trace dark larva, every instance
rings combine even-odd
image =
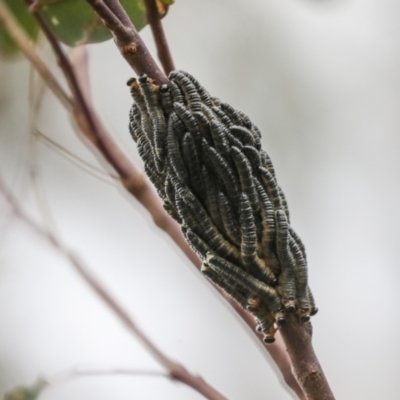
[[[207,256],[207,252],[212,254],[212,249],[201,239],[192,231],[188,228],[184,227],[182,229],[185,237],[192,248],[200,257],[203,261]]]
[[[307,287],[307,291],[310,304],[310,310],[311,308],[310,315],[312,316],[318,313],[318,309],[315,304],[315,300],[311,290],[308,285]]]
[[[291,236],[289,240],[290,249],[294,257],[295,261],[295,279],[296,295],[300,310],[306,314],[309,312],[309,301],[307,291],[307,282],[308,278],[307,273],[307,267],[306,262],[299,247]]]
[[[275,223],[274,210],[271,202],[265,190],[258,180],[259,179],[254,179],[255,183],[259,196],[259,200],[261,204],[262,224],[263,228],[262,237],[262,249],[268,249],[271,242],[275,241]]]
[[[218,107],[215,107],[215,106],[211,108],[212,110],[224,126],[228,128],[233,124],[228,116]]]
[[[220,106],[222,111],[226,114],[234,125],[240,125],[242,124],[242,120],[240,115],[237,110],[236,111],[233,107],[226,103],[221,102]]]
[[[273,314],[281,314],[281,303],[276,291],[273,288],[266,285],[235,265],[217,256],[208,255],[207,259],[207,263],[212,269],[223,277],[235,279],[248,289],[252,296],[253,297],[260,297],[266,304]]]
[[[238,181],[233,171],[220,154],[203,139],[202,144],[203,154],[206,160],[208,160],[213,168],[214,174],[218,176],[222,181],[224,185],[229,198],[231,199],[233,205],[237,205],[239,196],[239,186]]]
[[[232,242],[238,246],[242,245],[241,244],[241,233],[239,224],[230,205],[228,200],[223,192],[219,192],[219,208],[224,227],[228,237]]]
[[[240,226],[242,235],[241,250],[241,254],[244,265],[248,268],[253,264],[256,258],[257,243],[257,239],[255,226],[254,219],[250,204],[246,195],[242,193],[240,203]]]
[[[234,146],[241,150],[242,150],[243,146],[244,147],[241,141],[231,134],[230,131],[226,131],[225,134],[227,139],[230,146]]]
[[[187,132],[186,126],[185,125],[175,112],[171,112],[168,122],[168,126],[171,124],[172,129],[176,136],[180,137],[178,138],[183,138],[185,133]]]
[[[241,151],[246,157],[249,160],[252,167],[252,172],[256,172],[258,169],[262,164],[260,153],[257,151],[255,147],[248,145],[242,147]]]
[[[168,154],[170,155],[169,160],[172,169],[182,182],[186,182],[188,178],[188,174],[183,162],[180,151],[179,146],[176,135],[174,134],[174,130],[172,126],[171,120],[170,119],[168,126],[167,146]]]
[[[242,191],[246,194],[251,205],[253,213],[257,213],[260,208],[257,194],[252,176],[252,171],[250,162],[248,161],[246,157],[241,151],[241,150],[233,146],[231,148],[231,152],[239,177]]]
[[[184,124],[186,128],[186,130],[194,134],[199,134],[199,129],[196,120],[190,112],[181,104],[176,102],[173,105],[175,111]]]
[[[198,124],[201,136],[199,141],[196,140],[197,145],[201,145],[201,138],[204,138],[209,143],[213,142],[212,141],[211,131],[210,124],[206,116],[202,113],[198,112],[194,112],[193,115],[195,117]]]
[[[165,115],[169,115],[173,110],[173,101],[170,90],[168,85],[165,84],[160,87],[160,91],[161,101],[162,108]]]
[[[131,135],[135,142],[137,141],[137,132],[140,128],[141,131],[140,122],[140,114],[138,108],[136,104],[135,104],[131,107],[129,115],[129,130],[131,134]]]
[[[204,187],[203,180],[201,174],[201,166],[195,143],[192,134],[189,132],[187,132],[184,137],[182,144],[182,149],[184,161],[190,176],[190,186],[192,190],[196,193],[199,198],[203,196]]]
[[[230,129],[231,134],[239,140],[240,140],[243,145],[254,145],[255,141],[252,133],[247,129],[241,126],[231,126]]]
[[[276,220],[277,226],[276,230],[277,234],[276,244],[278,256],[282,267],[282,272],[279,281],[279,285],[282,291],[282,301],[285,307],[288,312],[294,312],[296,308],[295,301],[296,297],[295,280],[294,267],[295,269],[295,262],[290,250],[289,241],[289,235],[288,226],[285,214],[281,209],[276,212]]]
[[[218,198],[218,190],[216,184],[209,174],[205,165],[203,165],[202,172],[203,181],[208,183],[205,186],[203,195],[206,208],[211,219],[221,233],[225,233],[224,224],[221,215],[219,207]]]
[[[226,293],[243,308],[245,308],[247,304],[247,298],[238,292],[233,284],[228,280],[223,278],[220,274],[216,273],[213,269],[209,267],[207,263],[203,263],[201,268],[201,272],[217,286],[221,289]]]
[[[185,104],[184,97],[178,85],[172,80],[171,80],[169,84],[170,89],[173,101],[174,104],[176,102],[181,104]]]
[[[279,195],[278,185],[277,184],[276,180],[270,172],[266,169],[262,167],[259,170],[261,174],[261,178],[265,188],[269,197],[270,198],[275,210],[279,210],[282,208],[281,203],[281,199]]]
[[[170,78],[174,80],[178,84],[182,91],[185,97],[187,105],[192,112],[201,111],[201,99],[193,82],[183,73],[179,71],[172,71]]]
[[[200,84],[192,75],[184,71],[179,71],[183,74],[191,81],[196,88],[199,95],[203,104],[209,107],[213,107],[212,106],[211,96],[209,94]]]
[[[162,161],[164,160],[165,144],[166,134],[166,125],[164,115],[162,109],[160,105],[160,99],[158,93],[159,89],[154,86],[147,77],[146,75],[142,75],[139,79],[139,83],[142,91],[144,95],[147,108],[152,124],[153,129],[154,143],[155,153],[158,158]]]
[[[261,149],[260,153],[262,164],[263,167],[267,169],[274,178],[275,178],[275,171],[271,160],[269,156],[265,150]]]
[[[226,136],[225,134],[225,130],[224,126],[217,121],[213,119],[210,123],[211,134],[212,136],[215,148],[218,151],[220,155],[226,159],[229,154],[229,149]]]

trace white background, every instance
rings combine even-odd
[[[399,3],[393,0],[250,0],[213,1],[178,0],[163,21],[177,67],[189,71],[214,95],[246,112],[263,131],[263,143],[274,162],[280,184],[287,195],[294,227],[307,246],[310,280],[320,311],[313,320],[315,348],[337,399],[394,400],[400,397],[399,361],[400,279],[398,256],[399,194],[400,60]],[[291,394],[283,389],[268,358],[254,338],[164,233],[155,228],[146,211],[133,198],[79,170],[76,166],[38,143],[35,147],[38,179],[65,242],[80,255],[161,349],[196,373],[200,374],[232,400],[291,399]],[[5,202],[0,199],[0,393],[4,393],[19,384],[31,384],[39,375],[50,376],[76,365],[96,367],[124,367],[158,370],[158,366],[80,279],[68,263],[55,250],[22,223],[9,215]],[[25,62],[20,61],[0,64],[0,167],[2,175],[31,215],[39,216],[29,177],[28,151],[29,137],[29,68]],[[98,111],[127,154],[141,167],[140,161],[127,129],[130,96],[125,81],[133,74],[112,43],[90,46],[92,87]],[[180,384],[152,377],[83,378],[45,391],[42,400],[124,399],[201,399],[200,395]],[[46,96],[37,126],[50,137],[96,166],[97,160],[76,137],[64,112],[50,94]],[[144,40],[154,49],[148,28],[143,30]]]

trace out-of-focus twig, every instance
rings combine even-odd
[[[57,236],[50,231],[43,228],[25,213],[21,208],[18,202],[8,189],[0,178],[0,191],[11,207],[13,212],[17,216],[33,229],[37,233],[48,241],[69,260],[71,264],[81,277],[96,293],[113,312],[126,327],[143,345],[162,366],[167,370],[170,377],[184,383],[203,395],[206,398],[210,400],[226,400],[226,398],[200,377],[192,375],[187,369],[167,356],[151,341],[137,325],[126,311],[111,295],[94,276],[79,258],[79,257],[66,247]]]
[[[166,36],[165,36],[163,27],[157,5],[156,0],[145,0],[147,20],[151,28],[157,50],[157,54],[166,75],[168,75],[171,71],[175,70],[175,68],[170,50]]]
[[[41,142],[56,153],[60,155],[72,163],[92,176],[108,184],[115,185],[120,182],[120,178],[116,174],[108,173],[103,169],[92,164],[77,156],[72,152],[65,148],[37,129],[33,129],[32,136],[40,142]]]
[[[171,378],[168,374],[162,371],[146,370],[127,368],[89,368],[76,367],[60,372],[54,376],[44,379],[52,385],[61,383],[73,379],[82,377],[103,376],[123,375],[130,376],[141,376],[156,377]]]
[[[54,94],[67,109],[67,110],[71,111],[73,107],[71,99],[58,82],[52,73],[47,67],[46,65],[36,52],[28,37],[8,9],[3,0],[0,0],[0,21],[23,53],[29,60]]]

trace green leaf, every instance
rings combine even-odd
[[[83,0],[39,0],[41,14],[51,28],[55,35],[64,43],[72,47],[82,44],[100,42],[110,39],[112,36],[108,28],[106,28],[101,20],[89,5]],[[145,5],[143,0],[120,0],[121,4],[127,12],[133,23],[138,30],[142,29],[147,23]],[[162,2],[170,2],[170,0],[162,0]]]
[[[33,385],[29,387],[21,386],[18,387],[13,390],[5,395],[4,400],[36,400],[39,395],[42,391],[48,384],[47,382],[39,378]]]
[[[157,2],[165,5],[169,6],[173,4],[174,4],[175,0],[157,0]]]
[[[24,29],[27,34],[34,40],[36,39],[38,32],[38,26],[36,22],[29,12],[25,3],[24,0],[5,0],[5,3],[16,19],[19,23]],[[0,23],[0,55],[5,56],[9,56],[14,54],[18,51],[18,47],[12,39],[5,30]]]

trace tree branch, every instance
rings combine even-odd
[[[163,67],[165,74],[168,75],[171,71],[175,70],[175,68],[163,27],[157,5],[156,0],[145,0],[147,20],[151,28],[155,42],[157,50],[157,54],[160,61]]]
[[[100,17],[113,34],[115,42],[122,55],[129,64],[138,75],[145,73],[159,84],[164,84],[168,82],[168,79],[158,66],[152,57],[142,39],[123,8],[120,4],[118,0],[86,0]]]
[[[225,400],[227,399],[199,376],[194,376],[184,367],[167,356],[152,342],[136,324],[125,309],[120,305],[100,283],[83,263],[76,254],[70,250],[50,231],[46,230],[39,225],[22,210],[14,196],[8,190],[0,178],[0,191],[3,195],[11,207],[14,213],[37,233],[48,241],[69,260],[71,264],[81,277],[87,283],[128,329],[143,345],[152,355],[168,372],[170,377],[184,383],[203,395],[206,398],[210,400]]]
[[[75,118],[82,131],[85,133],[87,138],[98,148],[105,158],[117,171],[121,176],[123,180],[131,175],[131,168],[129,160],[124,157],[122,153],[114,142],[111,137],[102,131],[87,104],[84,98],[72,67],[67,56],[54,35],[45,22],[36,8],[34,0],[25,0],[29,4],[33,15],[36,19],[49,42],[56,56],[58,64],[64,74],[73,96],[74,102],[74,110]]]
[[[330,388],[327,380],[315,354],[311,341],[312,333],[312,327],[310,322],[304,323],[299,320],[299,317],[294,314],[287,314],[287,322],[281,329],[281,333],[292,363],[294,373],[304,391],[307,400],[335,400],[334,396]]]
[[[23,53],[29,60],[42,78],[54,94],[60,101],[67,110],[71,111],[73,107],[71,99],[58,82],[50,70],[48,69],[46,65],[36,52],[30,40],[25,33],[2,0],[0,0],[0,21]]]

